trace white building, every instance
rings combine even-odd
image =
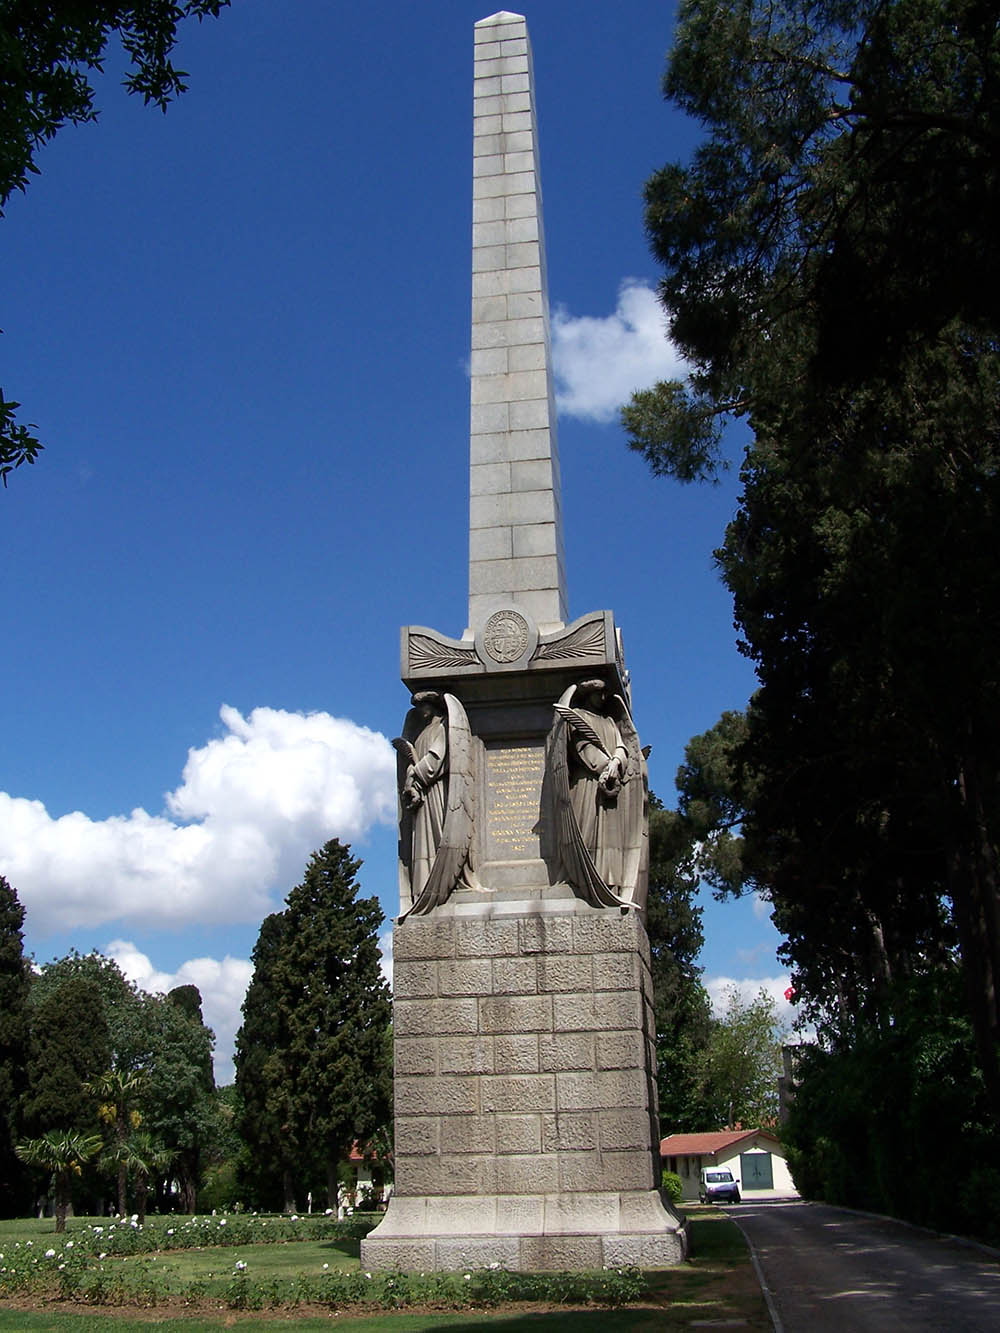
[[[698,1200],[700,1175],[703,1167],[723,1167],[729,1169],[738,1183],[741,1195],[746,1201],[798,1197],[784,1154],[784,1147],[776,1136],[765,1130],[736,1130],[672,1134],[660,1142],[662,1168],[677,1173],[682,1183],[684,1201]]]

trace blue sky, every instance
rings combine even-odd
[[[350,840],[388,917],[397,911],[393,771],[387,739],[399,733],[408,700],[398,676],[399,625],[424,624],[458,637],[466,624],[472,25],[492,10],[460,0],[425,6],[236,0],[219,20],[184,28],[176,62],[190,73],[190,89],[164,116],[123,93],[115,58],[98,86],[99,124],[65,129],[39,156],[40,171],[2,220],[1,383],[48,445],[37,466],[17,472],[0,500],[6,574],[0,688],[0,865],[26,906],[26,945],[41,962],[74,947],[111,953],[147,989],[194,980],[202,989],[224,1079],[259,922],[298,880],[310,851],[334,834]],[[571,616],[610,607],[624,633],[640,737],[651,746],[651,785],[669,804],[685,741],[748,699],[754,675],[737,651],[730,602],[711,565],[738,486],[686,488],[654,479],[624,445],[615,404],[672,370],[641,221],[641,184],[655,167],[688,151],[696,130],[661,100],[660,80],[674,14],[671,4],[547,0],[526,8],[535,61],[550,288],[560,393],[560,440]],[[784,989],[773,930],[759,904],[716,904],[705,894],[705,977]]]

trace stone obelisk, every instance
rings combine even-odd
[[[561,628],[568,618],[555,406],[552,384],[547,289],[537,130],[530,51],[524,19],[502,12],[476,26],[474,96],[470,481],[469,626],[480,624],[498,602],[527,609],[543,632]]]
[[[475,27],[475,86],[469,624],[461,638],[416,625],[402,630],[402,676],[413,702],[398,741],[400,805],[400,913],[394,929],[395,1189],[384,1220],[361,1245],[364,1267],[433,1270],[498,1264],[514,1270],[674,1264],[685,1254],[684,1224],[659,1197],[655,1051],[649,947],[644,925],[648,792],[619,633],[609,610],[568,621],[531,56],[524,18],[502,11]]]

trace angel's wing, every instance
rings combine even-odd
[[[412,813],[400,799],[398,809],[399,819],[398,855],[401,914],[410,909],[406,905],[412,903],[411,860],[412,838]],[[393,740],[397,761],[397,792],[402,793],[410,765],[417,761],[413,742],[423,724],[419,709],[411,708],[407,712],[403,728],[403,736]]]
[[[559,872],[581,898],[596,907],[625,906],[602,879],[584,842],[573,808],[570,794],[567,746],[569,727],[575,725],[579,715],[568,704],[575,690],[575,684],[565,691],[558,704],[554,705],[555,719],[546,742],[546,763],[550,781],[552,812],[555,840],[560,864]],[[595,742],[604,752],[604,745],[598,738]]]
[[[452,694],[444,694],[448,723],[448,769],[445,813],[441,841],[427,881],[409,911],[421,915],[447,900],[464,875],[468,877],[472,872],[472,842],[476,811],[476,787],[473,742],[467,715],[460,701]]]
[[[617,802],[620,835],[625,852],[622,892],[625,899],[643,908],[647,893],[646,880],[648,876],[648,779],[645,758],[627,703],[621,695],[615,695],[610,702],[610,711],[615,718],[627,755],[626,769]]]

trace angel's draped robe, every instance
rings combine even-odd
[[[619,888],[624,884],[626,832],[616,798],[605,796],[600,790],[599,779],[610,758],[617,756],[622,760],[623,772],[627,761],[627,752],[615,719],[577,707],[576,712],[586,719],[602,742],[603,752],[571,727],[569,737],[570,777],[570,799],[583,844],[589,853],[602,880],[609,888]]]
[[[424,793],[424,799],[412,814],[411,890],[414,901],[426,885],[441,842],[446,804],[447,729],[443,718],[435,717],[423,728],[414,741],[414,749],[417,759],[413,770],[416,783]]]

